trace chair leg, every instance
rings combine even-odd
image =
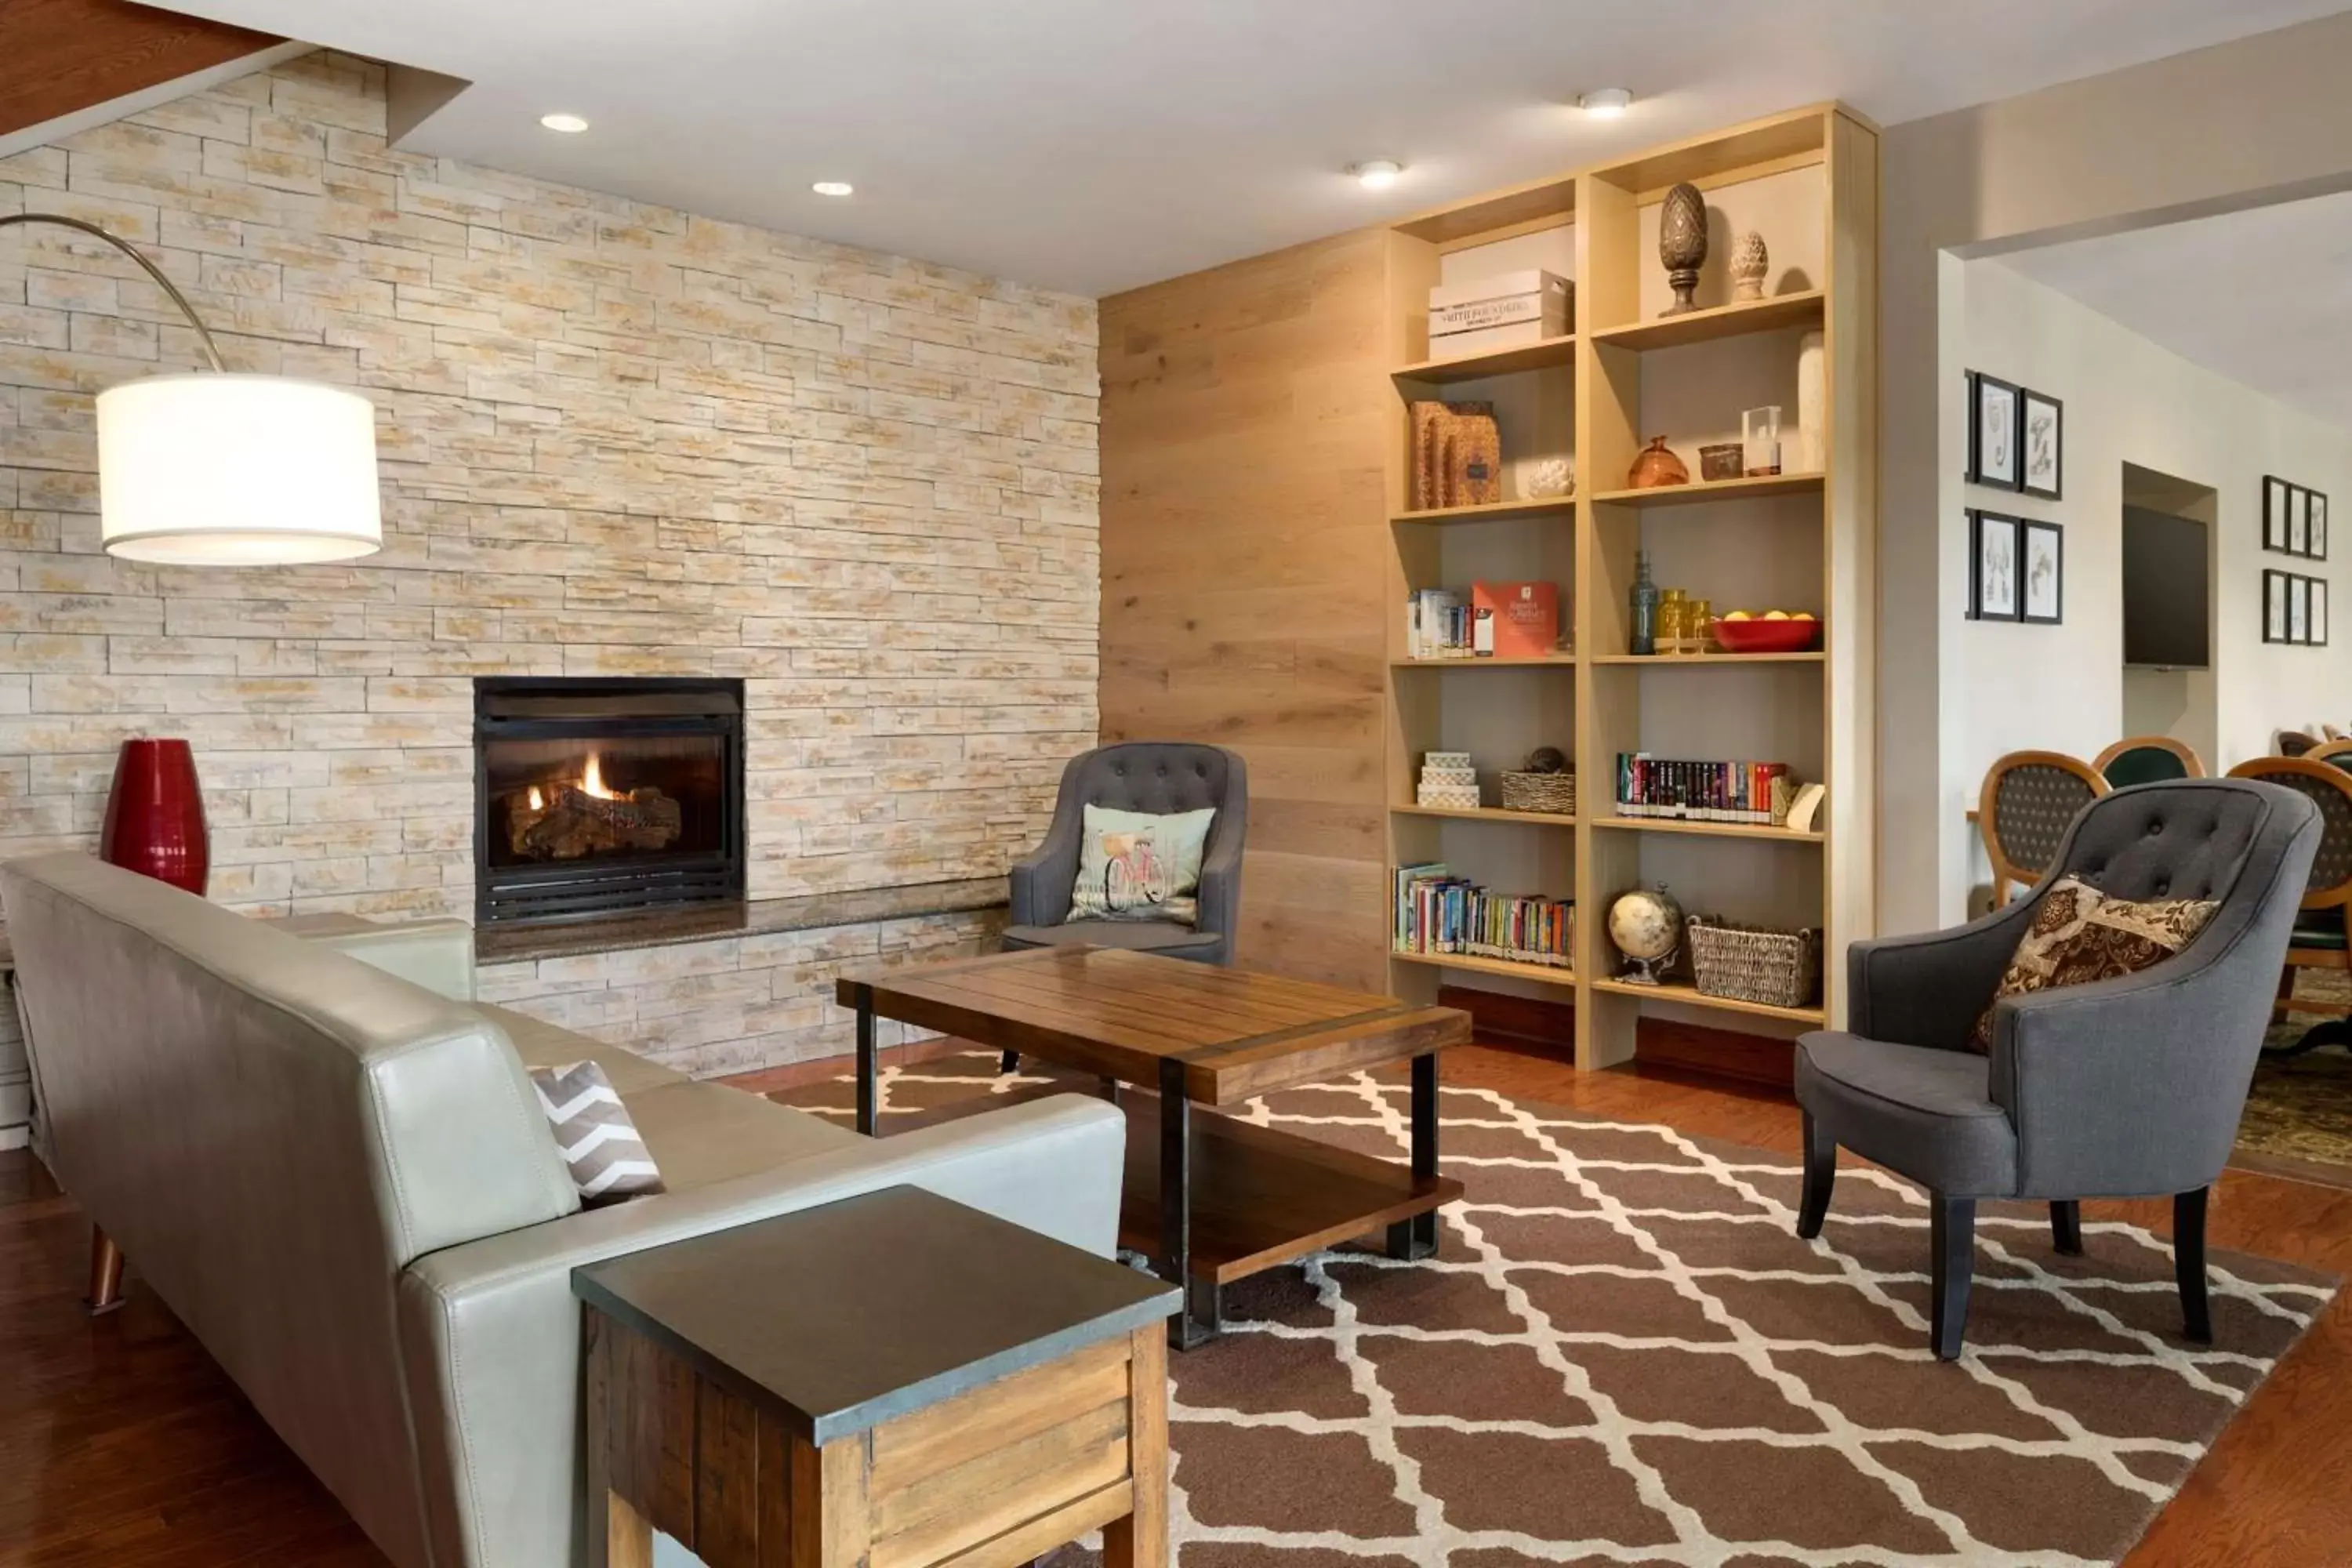
[[[1961,1353],[1972,1278],[1975,1200],[1930,1193],[1931,1236],[1931,1345],[1938,1360],[1956,1360]]]
[[[2210,1311],[2205,1249],[2206,1222],[2210,1187],[2175,1195],[2174,1216],[2176,1274],[2183,1309],[2186,1338],[2202,1343],[2211,1343],[2213,1337]]]
[[[2295,987],[2296,968],[2292,963],[2283,964],[2271,1018],[2273,1024],[2284,1022]]]
[[[2052,1201],[2049,1206],[2053,1231],[2054,1250],[2061,1255],[2080,1256],[2084,1253],[2079,1201],[2072,1200]]]
[[[84,1303],[89,1315],[95,1317],[118,1310],[125,1302],[121,1287],[124,1261],[121,1249],[102,1229],[93,1226],[89,1263],[89,1292]]]
[[[1796,1234],[1806,1240],[1819,1237],[1832,1194],[1835,1174],[1837,1144],[1820,1131],[1810,1111],[1802,1116],[1803,1154],[1802,1193]]]
[[[1001,1075],[1011,1075],[1018,1071],[1020,1053],[1007,1048],[1001,1053],[1000,1065]]]

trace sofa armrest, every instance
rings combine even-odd
[[[1991,1001],[2004,972],[2031,921],[2034,900],[2028,897],[1962,926],[1928,933],[1853,942],[1848,951],[1848,1026],[1853,1033],[1893,1043],[1945,1049],[1964,1049],[1979,1016]]]
[[[1011,868],[1009,921],[1015,925],[1050,926],[1063,923],[1068,916],[1080,856],[1083,808],[1074,805],[1067,815],[1058,811],[1040,848]]]
[[[1246,831],[1247,797],[1245,788],[1231,788],[1213,826],[1198,883],[1198,913],[1195,929],[1217,933],[1225,938],[1229,954],[1239,929],[1242,873]],[[1237,756],[1228,765],[1236,771],[1242,765]]]
[[[320,929],[306,929],[299,917],[282,923],[282,928],[320,946],[330,947],[451,999],[469,1002],[475,998],[475,928],[460,919],[431,919],[394,923],[337,922]]]
[[[568,1568],[582,1515],[579,1430],[581,1310],[571,1290],[572,1269],[589,1263],[895,1185],[916,1185],[1104,1256],[1115,1246],[1126,1138],[1125,1117],[1106,1101],[1060,1095],[799,1160],[746,1177],[599,1209],[445,1249],[415,1260],[398,1279],[400,1336],[437,1563],[483,1568]]]

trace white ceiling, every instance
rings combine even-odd
[[[172,8],[456,76],[474,84],[403,144],[414,149],[1086,294],[1110,292],[1806,102],[1838,97],[1889,124],[2341,11],[2347,0],[169,0]],[[1613,125],[1591,122],[1565,107],[1583,89],[1631,88],[1636,109]],[[1349,163],[1376,156],[1408,165],[1396,188],[1374,197],[1339,173]],[[590,132],[566,138],[541,130],[538,116],[560,109],[589,117]],[[846,201],[813,195],[819,178],[856,183]]]
[[[2074,300],[2177,354],[2340,427],[2352,426],[2352,195],[2336,195],[2004,255],[2001,263]]]

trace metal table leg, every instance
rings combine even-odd
[[[1412,1058],[1411,1068],[1411,1169],[1417,1182],[1436,1177],[1439,1167],[1438,1083],[1437,1055],[1431,1053]],[[1433,1256],[1437,1247],[1438,1215],[1434,1208],[1388,1226],[1388,1249],[1392,1257],[1414,1261]]]
[[[856,1048],[857,1081],[856,1121],[857,1131],[870,1137],[878,1136],[878,1055],[876,1035],[876,1021],[870,988],[860,985],[856,992]]]
[[[1220,1333],[1220,1293],[1214,1279],[1197,1280],[1191,1277],[1191,1105],[1185,1090],[1184,1063],[1171,1057],[1162,1060],[1160,1083],[1161,1135],[1159,1205],[1160,1252],[1159,1274],[1185,1289],[1184,1308],[1169,1321],[1170,1344],[1181,1351],[1198,1347]]]

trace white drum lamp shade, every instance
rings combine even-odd
[[[371,554],[382,546],[373,403],[345,388],[275,375],[200,373],[141,379],[106,389],[96,399],[102,542],[108,553],[125,559],[169,564],[229,566],[333,562]]]

